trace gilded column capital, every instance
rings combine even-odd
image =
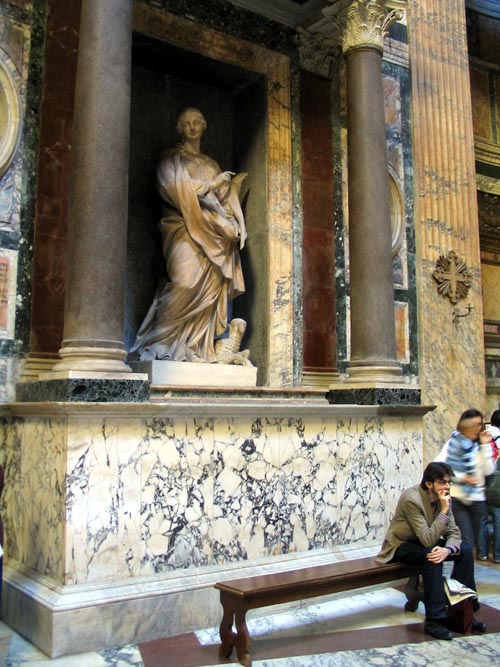
[[[298,28],[300,60],[302,68],[328,77],[331,63],[338,57],[341,52],[345,53],[353,49],[367,47],[376,48],[383,52],[384,39],[391,24],[402,19],[406,5],[406,0],[330,0],[331,6],[322,10],[323,17],[307,28]]]
[[[341,36],[342,50],[344,54],[353,49],[368,47],[375,48],[383,51],[384,39],[391,24],[402,19],[406,4],[406,0],[350,0],[348,1],[334,3],[332,7],[323,10],[323,14],[331,21],[334,31]]]

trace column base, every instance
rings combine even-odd
[[[383,383],[393,384],[402,378],[402,371],[400,365],[352,365],[347,368],[347,377],[344,382],[351,383]]]
[[[80,346],[70,347],[63,346],[59,351],[61,360],[54,365],[53,371],[57,372],[62,371],[83,371],[113,373],[132,373],[131,368],[124,362],[127,356],[127,352],[121,348]]]
[[[341,377],[339,371],[302,371],[302,377],[301,386],[308,387],[328,387],[336,381],[340,381]]]

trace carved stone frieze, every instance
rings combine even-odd
[[[482,261],[483,260],[491,264],[492,254],[497,258],[500,253],[500,186],[496,192],[490,191],[487,192],[478,190],[477,194],[478,210],[478,223],[479,229]]]
[[[479,226],[480,234],[496,238],[500,243],[500,196],[494,194],[482,192],[478,192],[478,206]]]
[[[492,194],[496,195],[500,195],[500,179],[495,178],[476,173],[476,186],[478,191]]]
[[[468,267],[465,261],[459,258],[453,250],[448,253],[441,255],[436,262],[436,267],[433,273],[433,277],[438,284],[438,292],[444,296],[449,298],[452,303],[456,303],[467,296],[472,283],[472,272]]]
[[[500,144],[490,141],[481,137],[475,136],[474,139],[474,144],[476,160],[482,163],[499,167],[500,165]]]
[[[299,50],[301,67],[305,70],[325,77],[329,76],[331,64],[339,56],[341,42],[340,35],[334,34],[326,34],[322,32],[316,32],[303,28],[298,28],[297,32],[299,43]]]

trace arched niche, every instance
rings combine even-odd
[[[15,80],[5,63],[0,58],[0,178],[6,173],[10,166],[17,150],[19,143],[21,132],[21,105],[19,93]]]
[[[141,4],[136,6],[134,15],[129,208],[129,260],[128,264],[126,342],[129,347],[152,300],[158,271],[162,261],[157,226],[160,215],[160,201],[155,189],[155,168],[160,152],[178,140],[175,128],[178,113],[187,106],[199,107],[206,117],[208,126],[203,138],[202,151],[216,159],[224,170],[248,173],[244,205],[249,237],[242,258],[247,292],[233,301],[233,317],[244,317],[248,324],[244,345],[250,348],[252,361],[259,368],[258,385],[285,386],[292,384],[292,284],[290,91],[289,60],[284,56]]]

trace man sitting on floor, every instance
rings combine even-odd
[[[418,565],[423,578],[423,591],[426,616],[425,621],[425,632],[439,639],[452,639],[453,635],[446,626],[447,618],[447,601],[443,578],[443,562],[450,559],[453,563],[452,578],[475,591],[474,568],[471,545],[461,542],[461,535],[454,519],[451,506],[450,487],[452,472],[449,466],[443,463],[433,462],[425,468],[420,485],[415,485],[402,493],[380,551],[376,558],[378,562],[386,563],[392,561]],[[474,618],[472,624],[472,631],[478,633],[486,632],[486,625]],[[480,607],[476,597],[473,603],[475,611]]]

